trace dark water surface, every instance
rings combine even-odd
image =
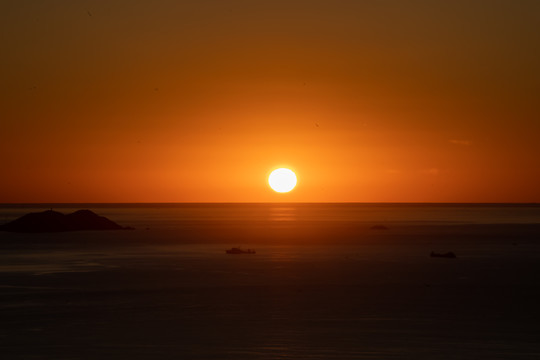
[[[483,359],[538,359],[540,355],[540,207],[532,205],[497,205],[257,204],[230,205],[216,204],[121,206],[87,204],[79,205],[53,205],[56,210],[65,212],[86,207],[126,226],[135,226],[134,231],[78,232],[47,234],[16,234],[0,232],[0,349],[3,359]],[[0,207],[0,224],[28,212],[50,208],[44,205]],[[256,249],[256,255],[227,255],[224,250],[233,246]],[[430,251],[457,253],[458,259],[430,258]],[[388,230],[371,230],[376,223],[386,225]]]

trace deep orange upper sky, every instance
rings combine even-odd
[[[9,0],[0,2],[1,152],[0,202],[257,202],[261,201],[456,202],[540,202],[540,1],[355,1],[277,0],[239,1],[217,0],[181,1],[165,0],[143,1],[130,0],[76,1]],[[265,179],[275,167],[290,167],[298,174],[298,187],[289,194],[273,193]]]

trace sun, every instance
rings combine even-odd
[[[290,191],[296,186],[297,180],[295,173],[291,170],[286,168],[280,168],[273,171],[268,178],[268,182],[271,188],[275,191],[281,193],[285,193]]]

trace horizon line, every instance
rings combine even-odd
[[[0,202],[0,206],[34,205],[121,205],[206,205],[204,204],[213,205],[276,205],[280,204],[295,205],[326,204],[377,205],[462,205],[540,205],[540,202],[389,202],[371,202],[349,201],[323,202],[195,202],[189,201],[187,202],[8,202],[4,203]]]

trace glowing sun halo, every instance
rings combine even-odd
[[[275,191],[281,193],[289,192],[296,186],[297,180],[295,173],[292,170],[284,168],[280,168],[273,171],[272,172],[269,177],[268,180],[270,187]]]

